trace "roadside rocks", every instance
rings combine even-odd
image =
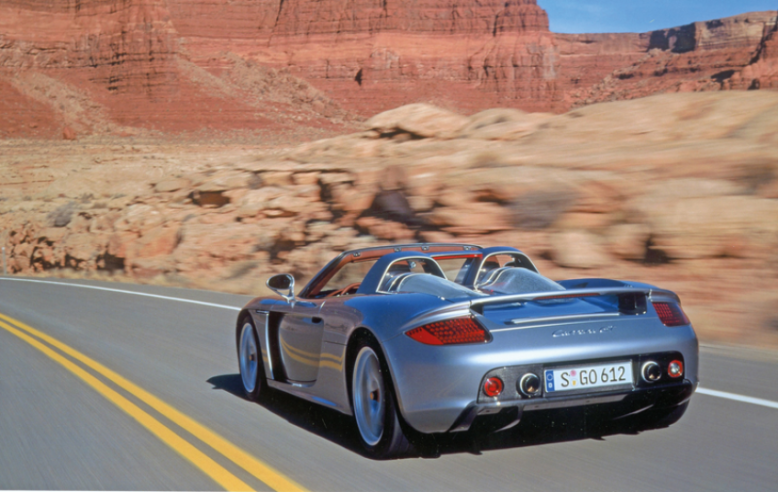
[[[139,159],[136,152],[111,147],[101,183],[76,195],[53,183],[42,192],[35,183],[43,171],[28,172],[10,157],[0,157],[1,176],[13,176],[0,197],[0,239],[6,247],[10,273],[24,275],[70,269],[81,272],[107,272],[133,281],[166,281],[256,294],[269,274],[288,271],[302,284],[339,251],[386,242],[457,241],[488,245],[507,244],[523,249],[551,277],[606,276],[652,281],[677,289],[693,311],[714,298],[705,285],[724,279],[747,289],[773,289],[778,272],[778,203],[773,192],[778,182],[778,153],[760,140],[778,127],[763,128],[758,132],[736,132],[750,123],[749,110],[762,122],[761,109],[750,97],[742,99],[738,119],[728,128],[727,115],[709,113],[736,103],[719,104],[718,98],[739,98],[737,93],[661,96],[662,129],[649,125],[650,114],[616,133],[648,128],[654,134],[613,141],[609,125],[623,125],[632,101],[584,111],[578,116],[533,115],[514,110],[491,110],[466,117],[426,105],[411,105],[378,115],[367,123],[373,130],[305,144],[291,149],[240,151],[225,146],[183,159],[180,147],[149,147],[147,159]],[[715,122],[716,130],[678,137],[672,126],[697,124],[688,108],[702,102],[712,109],[699,118]],[[54,172],[70,183],[87,173],[94,182],[97,172],[78,163],[82,148],[66,150],[72,152]],[[731,310],[736,298],[714,301]],[[730,134],[725,145],[708,135]],[[653,104],[642,100],[636,107],[649,112]]]
[[[571,268],[588,269],[602,267],[609,264],[610,259],[602,245],[602,241],[594,234],[581,230],[569,230],[556,233],[551,236],[551,253],[553,261],[561,266]]]
[[[408,138],[450,138],[459,132],[470,121],[466,117],[431,105],[419,103],[404,106],[381,113],[369,119],[364,125],[368,128],[396,138],[398,132],[408,133]]]
[[[767,258],[778,244],[778,201],[768,200],[750,196],[721,196],[684,199],[655,204],[655,214],[647,218],[655,245],[673,259],[694,259],[720,257]]]

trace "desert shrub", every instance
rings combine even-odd
[[[530,191],[513,199],[511,204],[513,224],[517,229],[534,230],[545,229],[554,223],[558,217],[571,208],[577,198],[577,194],[573,189],[561,188]]]
[[[69,203],[62,205],[47,215],[47,219],[52,227],[65,227],[70,223],[73,214],[76,209],[76,205],[74,201]]]

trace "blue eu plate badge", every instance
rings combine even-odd
[[[552,370],[548,370],[545,372],[546,386],[546,390],[550,392],[555,390],[554,385],[554,374]]]

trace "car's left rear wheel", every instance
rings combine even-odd
[[[255,401],[260,400],[260,395],[264,392],[266,384],[263,365],[260,353],[260,346],[255,326],[250,316],[246,316],[241,323],[241,328],[239,336],[238,349],[239,368],[244,391],[248,399]]]
[[[356,354],[353,365],[351,393],[353,410],[361,443],[367,454],[375,458],[384,459],[400,456],[411,451],[412,446],[403,429],[387,367],[377,342],[371,338],[365,338],[360,341],[356,349]]]

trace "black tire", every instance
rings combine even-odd
[[[261,349],[255,326],[250,314],[242,318],[238,328],[237,335],[238,362],[242,385],[247,399],[254,401],[259,401],[266,393],[267,385],[261,353]]]
[[[356,345],[351,366],[350,383],[351,402],[360,443],[366,455],[376,459],[388,459],[407,455],[413,451],[413,446],[407,436],[397,407],[395,394],[388,368],[379,345],[372,337],[362,337]]]

